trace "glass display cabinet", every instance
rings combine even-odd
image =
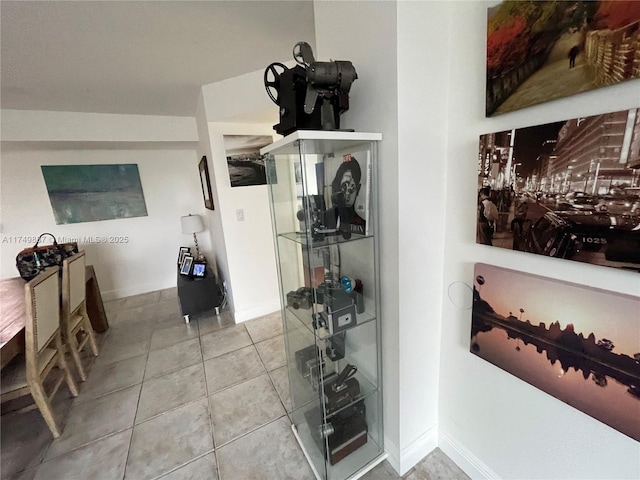
[[[376,148],[382,134],[327,131],[297,131],[260,150],[265,155],[273,228],[275,238],[292,408],[289,414],[293,430],[317,478],[334,480],[358,477],[384,459],[382,404],[379,282],[378,277],[377,238]]]

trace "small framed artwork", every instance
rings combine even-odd
[[[192,269],[191,276],[197,278],[204,278],[206,275],[206,262],[198,261],[194,261],[193,264]]]
[[[180,274],[189,276],[191,274],[191,270],[194,259],[192,256],[187,254],[186,256],[185,254],[180,270]]]
[[[185,255],[190,254],[190,247],[180,247],[179,255],[178,259],[177,264],[181,266]]]
[[[207,209],[214,210],[214,205],[213,205],[211,185],[206,156],[203,156],[199,164],[199,169],[201,184],[205,206]]]

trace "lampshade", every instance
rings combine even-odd
[[[189,215],[181,217],[181,223],[182,233],[187,234],[193,234],[204,231],[203,223],[200,215],[193,215],[189,214]]]

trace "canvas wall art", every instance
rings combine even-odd
[[[260,153],[260,148],[273,143],[272,136],[238,135],[224,135],[224,143],[231,186],[233,187],[259,185],[267,185],[267,174],[264,157]]]
[[[633,0],[597,0],[593,1],[503,1],[488,9],[486,67],[486,115],[490,116],[516,110],[594,89],[640,78],[640,2]]]
[[[637,319],[640,309],[640,298],[553,280],[484,264],[475,264],[470,352],[479,357],[636,440],[640,442],[640,324]]]
[[[477,243],[564,259],[640,272],[640,109],[632,109],[482,135],[479,140],[478,167],[478,184]]]
[[[55,218],[56,224],[65,224],[148,216],[137,164],[113,164],[111,165],[45,165],[41,167]]]

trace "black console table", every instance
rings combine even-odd
[[[177,289],[181,311],[187,324],[190,320],[190,315],[194,315],[215,309],[218,315],[222,299],[220,290],[217,284],[217,279],[212,269],[207,266],[207,275],[203,278],[193,278],[185,275],[177,274]]]

